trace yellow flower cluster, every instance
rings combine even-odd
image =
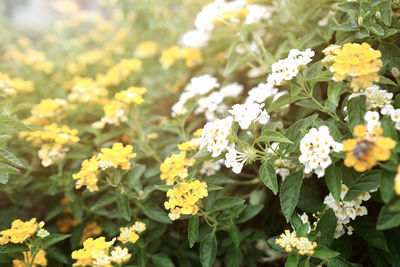
[[[124,227],[120,228],[120,236],[119,234],[118,240],[122,242],[124,244],[128,242],[135,244],[139,237],[138,233],[140,233],[146,230],[146,228],[145,224],[139,221],[136,221],[135,224],[129,227]]]
[[[39,104],[32,108],[31,113],[32,115],[26,119],[23,120],[24,123],[29,124],[43,126],[50,124],[54,120],[62,118],[64,111],[70,107],[64,99],[60,99],[45,99],[41,100]]]
[[[172,156],[171,157],[167,157],[161,165],[160,168],[161,172],[162,172],[160,176],[161,180],[166,180],[166,184],[168,185],[172,185],[176,182],[175,181],[176,178],[184,180],[188,175],[188,171],[187,167],[193,165],[195,161],[195,160],[190,158],[186,158],[186,152],[182,151],[181,150],[180,154],[172,154]]]
[[[73,251],[71,255],[73,259],[77,261],[72,266],[79,266],[83,267],[86,266],[109,267],[113,267],[112,262],[120,264],[129,260],[131,256],[128,252],[127,248],[122,249],[121,247],[112,247],[115,242],[115,238],[108,242],[105,239],[105,237],[100,237],[96,239],[90,238],[86,239],[83,243],[83,248],[78,250]]]
[[[68,96],[68,100],[72,102],[86,103],[95,104],[105,104],[107,101],[108,92],[106,88],[98,85],[92,78],[84,77],[78,77],[74,79],[70,94]]]
[[[58,127],[54,122],[52,124],[45,126],[43,130],[39,130],[30,132],[20,132],[19,137],[33,143],[34,145],[41,146],[41,148],[38,152],[38,156],[42,161],[42,166],[47,167],[53,164],[58,163],[63,159],[66,153],[70,150],[64,146],[69,145],[80,141],[79,137],[77,135],[78,131],[75,129],[71,129],[65,125]]]
[[[296,237],[296,233],[292,233],[288,230],[285,230],[280,236],[280,238],[276,239],[275,242],[277,244],[283,248],[288,252],[292,252],[293,248],[297,249],[297,253],[301,255],[312,255],[314,254],[314,250],[317,246],[317,242],[311,242],[308,238],[304,237],[299,237],[301,238]]]
[[[117,93],[116,94],[114,98],[119,101],[128,104],[141,104],[144,100],[142,97],[143,94],[147,92],[146,88],[142,87],[130,87],[126,90],[124,90]]]
[[[394,189],[397,195],[400,195],[400,166],[399,164],[397,171],[397,173],[394,180]]]
[[[192,182],[182,182],[174,186],[174,188],[168,190],[167,193],[168,200],[164,204],[165,209],[170,210],[169,216],[171,220],[175,220],[180,218],[181,214],[190,215],[188,214],[195,215],[199,209],[198,205],[198,201],[204,197],[208,196],[207,185],[205,182],[201,182],[198,180],[196,180]]]
[[[112,67],[104,74],[98,74],[96,77],[96,84],[103,87],[116,86],[120,84],[133,72],[141,70],[142,66],[142,62],[139,59],[133,58],[129,59],[124,59]]]
[[[185,142],[178,144],[178,149],[181,151],[195,151],[199,149],[201,141],[201,138],[198,138],[201,136],[202,132],[202,128],[201,128],[197,130],[193,135],[197,137]]]
[[[15,61],[19,64],[29,66],[35,70],[43,72],[50,75],[53,71],[53,63],[47,60],[46,56],[43,52],[35,50],[32,46],[30,40],[26,38],[24,38],[17,41],[20,47],[14,46],[10,46],[5,53],[4,56],[6,60],[11,60]]]
[[[12,78],[11,78],[6,74],[0,73],[0,90],[1,90],[7,95],[14,95],[18,93],[26,93],[31,92],[34,90],[34,86],[32,81],[26,81],[18,77]]]
[[[36,218],[32,218],[31,220],[25,222],[19,219],[14,220],[11,225],[11,228],[9,229],[4,230],[0,232],[1,237],[0,238],[0,245],[5,245],[11,242],[12,243],[23,243],[28,238],[32,236],[40,229],[44,226],[44,222],[37,223]]]
[[[382,65],[382,61],[380,60],[381,54],[380,50],[375,50],[367,43],[358,44],[349,43],[342,45],[341,49],[337,48],[329,53],[335,54],[331,68],[331,70],[334,74],[333,79],[336,81],[342,81],[347,77],[352,77],[351,85],[352,89],[356,92],[362,88],[364,89],[373,85],[373,83],[379,81],[379,77],[378,73]]]
[[[33,267],[37,266],[41,266],[43,267],[47,266],[46,252],[42,249],[43,250],[39,250],[36,255],[32,264],[33,265],[28,265]],[[16,259],[13,260],[13,267],[25,267],[27,266],[26,263],[30,263],[32,262],[32,258],[31,253],[30,251],[26,252],[21,252],[23,253],[24,261],[23,261]]]
[[[102,228],[98,225],[97,221],[93,221],[93,222],[85,226],[85,227],[83,230],[82,236],[81,237],[80,244],[83,244],[84,241],[90,237],[94,237],[100,235],[102,231]]]
[[[134,54],[135,57],[140,58],[147,58],[155,56],[157,53],[159,48],[158,44],[152,41],[144,41],[140,43],[139,43],[136,48]]]
[[[76,184],[77,189],[81,188],[82,186],[86,186],[89,191],[93,192],[98,190],[97,181],[100,174],[101,170],[105,170],[109,168],[116,168],[120,167],[125,170],[130,169],[130,159],[136,157],[136,153],[132,153],[133,146],[129,145],[124,147],[122,143],[114,143],[111,149],[109,148],[103,148],[99,154],[83,161],[80,172],[72,175],[73,179],[78,180]]]
[[[98,129],[104,128],[106,124],[118,125],[122,122],[127,122],[128,118],[130,104],[141,104],[144,100],[141,96],[146,92],[146,88],[140,87],[130,87],[126,90],[120,91],[115,95],[113,100],[104,105],[103,109],[104,111],[104,117],[101,118],[101,120],[94,123],[91,125],[95,128],[100,128]]]
[[[185,60],[185,65],[190,68],[191,68],[195,67],[203,63],[203,59],[201,51],[197,49],[190,47],[181,48],[177,46],[172,46],[162,51],[162,54],[159,60],[164,70],[169,68],[178,61],[181,60]]]
[[[361,172],[372,169],[373,167],[377,165],[378,161],[386,161],[390,158],[391,152],[390,150],[396,146],[396,141],[388,137],[381,136],[383,133],[383,129],[377,126],[374,127],[373,132],[368,132],[365,126],[361,125],[357,125],[354,129],[354,135],[358,138],[352,139],[348,139],[343,142],[343,151],[346,152],[346,157],[344,161],[345,166],[349,167],[353,167],[356,171]]]

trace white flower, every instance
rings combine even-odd
[[[200,170],[200,173],[209,176],[214,174],[218,171],[220,170],[221,166],[224,162],[224,159],[219,159],[221,160],[214,161],[212,160],[204,161]]]
[[[205,75],[199,76],[191,78],[190,83],[187,85],[186,90],[193,93],[195,95],[204,95],[211,91],[212,90],[219,87],[220,86],[216,78],[213,77],[207,74]]]
[[[384,106],[381,110],[382,111],[380,111],[382,115],[390,115],[391,113],[394,109],[394,107],[390,104],[388,104]]]
[[[181,41],[182,45],[185,47],[192,47],[198,49],[200,49],[206,47],[210,38],[210,33],[206,31],[198,30],[192,30],[187,32],[182,36]]]
[[[390,118],[391,116],[392,121],[396,122],[400,122],[400,109],[397,109],[393,110],[390,114]]]
[[[226,153],[225,158],[225,166],[228,168],[232,168],[232,171],[238,174],[239,173],[240,173],[248,157],[245,153],[237,151],[234,147],[235,146],[229,146],[228,148],[227,146],[228,153]]]
[[[252,24],[259,23],[263,20],[266,20],[270,18],[272,11],[271,9],[265,6],[257,5],[247,5],[248,13],[245,22],[245,24]]]
[[[277,93],[278,93],[278,89],[274,87],[275,86],[271,83],[260,83],[255,87],[250,90],[249,89],[248,95],[249,95],[246,101],[247,102],[253,102],[262,103],[269,97],[274,96],[274,100],[278,98]]]
[[[221,88],[220,92],[223,97],[223,98],[228,97],[236,97],[240,95],[242,93],[243,89],[243,85],[240,84],[236,82],[232,83],[231,83]]]
[[[48,236],[49,236],[49,232],[46,230],[42,228],[37,232],[37,236],[43,239],[44,238]]]
[[[212,157],[217,157],[224,151],[225,151],[228,145],[228,139],[227,139],[231,132],[231,128],[233,121],[233,116],[229,116],[220,120],[218,119],[214,121],[206,123],[203,129],[202,134],[201,140],[200,147],[201,148],[206,146],[208,151],[212,153]]]
[[[264,124],[269,121],[269,117],[268,113],[264,110],[262,112],[261,108],[265,105],[264,104],[252,103],[246,103],[242,104],[235,104],[229,112],[234,116],[235,121],[237,121],[242,130],[247,130],[251,123],[257,121],[261,123],[262,124]]]

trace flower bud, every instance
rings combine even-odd
[[[377,19],[381,19],[381,15],[380,11],[376,11],[375,16]]]
[[[400,73],[399,69],[395,67],[392,67],[391,72],[394,77],[399,77]]]
[[[364,18],[360,17],[358,19],[358,24],[359,26],[363,25],[363,19]]]

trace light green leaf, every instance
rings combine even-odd
[[[266,130],[267,131],[262,131],[261,135],[257,138],[257,141],[269,143],[270,142],[276,142],[287,143],[291,144],[294,143],[282,134],[276,131],[272,131]]]

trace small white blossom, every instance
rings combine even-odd
[[[264,104],[252,103],[246,103],[244,104],[235,104],[229,112],[234,116],[234,120],[238,122],[240,127],[244,130],[248,129],[248,128],[252,122],[256,122],[257,121],[262,124],[264,124],[268,122],[270,118],[268,114],[265,110],[261,110],[264,106]]]
[[[218,119],[214,121],[206,123],[203,129],[202,134],[201,140],[200,147],[201,148],[206,146],[208,151],[212,153],[212,157],[218,157],[224,151],[225,151],[228,145],[228,137],[230,134],[233,121],[233,116],[229,116],[223,119]]]

